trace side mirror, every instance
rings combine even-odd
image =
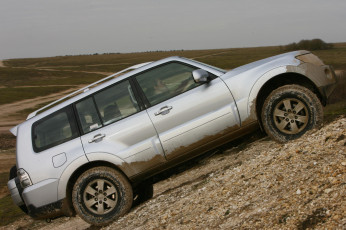
[[[208,82],[208,78],[209,76],[208,72],[202,69],[196,69],[198,70],[194,70],[192,73],[194,80],[196,83],[207,82]]]

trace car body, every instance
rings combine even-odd
[[[29,115],[29,119],[10,130],[17,138],[17,167],[12,169],[8,187],[15,203],[31,216],[44,218],[53,217],[60,214],[73,215],[75,211],[85,220],[94,225],[105,225],[127,212],[131,208],[133,197],[140,196],[143,200],[152,197],[152,186],[149,181],[153,176],[185,161],[261,127],[276,140],[282,142],[297,138],[308,130],[321,124],[322,107],[335,87],[336,79],[333,69],[308,51],[295,51],[261,60],[227,71],[192,60],[180,57],[170,57],[158,61],[136,65],[71,94]]]

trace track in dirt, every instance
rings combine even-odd
[[[42,97],[38,97],[36,98],[23,100],[16,102],[8,104],[0,105],[0,111],[2,111],[0,115],[0,134],[3,133],[8,133],[8,130],[14,126],[24,121],[26,119],[18,115],[21,111],[27,109],[34,108],[41,104],[56,100],[72,92],[85,86],[86,85],[79,85],[77,86],[61,92],[52,94]]]

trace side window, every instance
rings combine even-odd
[[[202,83],[195,83],[192,76],[192,71],[196,69],[192,67],[184,65],[179,63],[173,62],[174,63],[169,63],[141,74],[136,77],[139,84],[148,100],[151,105],[154,105],[194,88]]]
[[[39,152],[52,147],[73,139],[79,136],[76,123],[74,117],[71,107],[66,108],[56,112],[49,116],[35,123],[34,122],[32,133],[33,144],[35,152]]]
[[[98,93],[94,96],[97,107],[101,116],[102,121],[104,125],[111,123],[124,118],[140,111],[138,104],[133,95],[133,92],[129,81],[123,81]]]
[[[76,108],[82,129],[83,129],[83,133],[88,133],[103,126],[114,122],[124,118],[140,111],[139,106],[135,98],[129,81],[122,81],[122,82],[107,88],[99,92],[88,98],[76,103]]]
[[[96,110],[94,102],[92,97],[90,97],[76,104],[76,107],[81,126],[84,133],[87,133],[102,126],[101,122]]]

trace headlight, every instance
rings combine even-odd
[[[23,189],[27,187],[32,185],[32,182],[28,174],[25,170],[21,168],[17,171],[17,175],[19,179],[21,185]]]

